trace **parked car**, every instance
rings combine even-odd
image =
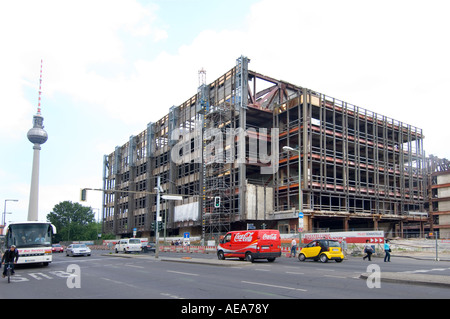
[[[52,253],[57,253],[55,252],[61,253],[65,250],[64,249],[60,244],[52,244]]]
[[[156,248],[156,247],[155,243],[145,242],[143,243],[142,244],[142,252],[146,253],[147,252],[155,252]]]
[[[312,259],[316,261],[320,260],[323,264],[329,260],[334,260],[337,262],[341,262],[344,258],[339,242],[335,240],[314,240],[308,244],[300,250],[298,258],[300,261],[304,261],[307,259]]]
[[[90,256],[91,254],[91,249],[87,246],[84,244],[70,244],[66,249],[66,256]]]
[[[120,239],[118,243],[115,246],[115,253],[122,252],[126,253],[131,252],[141,252],[141,244],[140,239],[134,238],[125,239]]]

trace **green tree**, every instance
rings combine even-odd
[[[93,240],[97,238],[97,226],[92,208],[83,206],[78,203],[73,203],[70,201],[64,201],[54,206],[53,211],[47,214],[47,221],[51,222],[56,228],[57,232],[54,238],[54,242],[65,241]]]

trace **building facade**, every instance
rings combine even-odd
[[[428,173],[429,181],[428,185],[429,189],[429,205],[430,227],[430,232],[438,234],[438,238],[445,239],[450,239],[450,162],[446,159],[441,159],[431,155],[427,158],[428,166]]]
[[[146,129],[104,157],[103,232],[123,236],[131,236],[134,229],[141,237],[153,237],[152,225],[156,219],[156,180],[159,175],[164,193],[183,195],[180,201],[161,201],[160,210],[166,236],[175,236],[188,232],[206,239],[216,238],[228,230],[245,229],[250,225],[257,228],[275,228],[284,233],[294,233],[300,231],[370,229],[380,229],[400,235],[406,224],[418,216],[411,216],[410,212],[424,212],[427,193],[422,129],[415,127],[309,89],[271,78],[248,69],[249,59],[240,56],[233,68],[211,83],[201,85],[196,94],[179,106],[172,106],[167,115],[156,122],[149,123]],[[299,208],[304,218],[299,219]]]

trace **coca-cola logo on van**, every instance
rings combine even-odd
[[[237,242],[251,242],[252,238],[253,232],[249,232],[245,233],[237,233],[235,236],[234,240]]]
[[[264,240],[276,240],[277,238],[277,237],[276,233],[272,233],[274,234],[264,234],[262,238]]]

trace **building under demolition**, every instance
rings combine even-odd
[[[155,187],[159,176],[163,193],[182,195],[182,200],[161,200],[160,211],[166,236],[176,236],[188,231],[194,236],[210,239],[229,230],[245,229],[250,225],[259,228],[273,228],[285,233],[327,230],[378,229],[399,236],[411,226],[420,230],[428,219],[419,213],[426,211],[427,185],[422,130],[418,128],[312,90],[268,77],[248,69],[249,58],[240,57],[233,68],[210,84],[201,83],[197,93],[180,105],[171,107],[167,115],[156,122],[151,122],[139,135],[130,137],[129,141],[104,158],[103,232],[123,236],[131,236],[135,230],[138,236],[153,237],[157,211]]]

